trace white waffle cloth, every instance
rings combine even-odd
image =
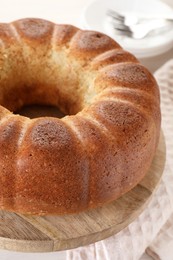
[[[167,151],[166,163],[165,168],[161,182],[155,193],[154,193],[150,202],[146,208],[139,217],[126,228],[117,234],[99,242],[83,247],[67,251],[67,260],[138,260],[145,251],[153,258],[159,260],[173,260],[173,59],[167,63],[154,74],[160,87],[161,95],[162,125],[166,141]]]

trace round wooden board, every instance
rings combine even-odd
[[[142,181],[133,189],[117,200],[105,206],[74,215],[56,216],[46,216],[42,217],[22,215],[3,211],[0,211],[0,248],[5,249],[26,252],[46,252],[64,250],[86,245],[106,238],[118,232],[130,224],[142,211],[151,197],[153,192],[157,187],[163,172],[165,161],[165,145],[163,135],[161,134],[159,146],[151,167],[148,173]]]

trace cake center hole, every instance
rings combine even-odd
[[[30,118],[47,117],[54,117],[61,118],[65,116],[65,114],[61,112],[58,108],[54,106],[42,105],[28,105],[24,106],[19,110],[16,111],[15,114],[19,114],[23,116],[25,116]]]

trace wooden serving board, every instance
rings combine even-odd
[[[157,187],[163,172],[165,160],[165,147],[163,135],[161,135],[159,146],[151,167],[145,178],[132,190],[117,200],[107,205],[100,208],[87,211],[76,215],[56,216],[50,216],[40,217],[23,215],[1,211],[0,212],[0,248],[4,249],[27,252],[46,252],[70,249],[85,245],[104,239],[120,231],[132,222],[142,211],[151,197],[153,192]]]

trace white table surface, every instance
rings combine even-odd
[[[83,27],[80,23],[80,16],[85,6],[90,1],[86,0],[0,0],[0,22],[8,22],[17,19],[27,17],[38,17],[47,19],[53,21],[57,23],[65,23],[72,24],[79,27]],[[25,259],[26,260],[65,260],[65,252],[45,253],[22,253],[0,250],[0,260],[21,260]],[[140,60],[151,72],[153,72],[162,65],[169,59],[173,58],[173,48],[167,52],[161,55],[150,58]],[[173,7],[173,0],[162,0],[167,3]],[[145,255],[142,258],[142,260],[152,259]]]

